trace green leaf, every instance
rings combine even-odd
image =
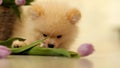
[[[15,3],[15,0],[3,0],[3,2],[1,6],[3,6],[9,8],[13,8],[14,11],[17,16],[20,17],[20,12],[19,7],[21,6],[17,6]],[[24,5],[31,5],[29,4],[35,0],[26,0],[26,4]]]
[[[24,46],[19,48],[11,48],[12,54],[18,54],[23,53],[28,50],[38,45],[39,44],[43,43],[44,39],[43,40],[39,40],[29,45]]]
[[[43,48],[38,46],[32,45],[27,45],[29,46],[25,46],[20,48],[11,48],[12,54],[13,55],[30,55],[43,56],[59,56],[73,58],[71,57],[76,57],[76,58],[80,57],[79,54],[75,53],[77,52],[68,51],[64,49],[48,48]]]
[[[18,6],[14,5],[13,6],[12,4],[11,9],[12,7],[16,15],[20,18],[20,11]]]
[[[10,5],[15,5],[15,1],[14,3],[15,0],[3,0],[2,6],[7,7],[12,6]]]
[[[70,53],[66,50],[62,49],[50,48],[41,48],[37,46],[35,47],[34,47],[26,53],[30,54],[28,55],[35,55],[48,56],[60,56],[71,57]]]
[[[29,4],[35,0],[26,0],[26,5],[31,5]]]
[[[72,57],[80,57],[79,54],[75,53],[77,52],[68,51],[64,49],[50,48],[44,48],[37,46],[44,42],[45,39],[39,40],[35,42],[34,42],[31,44],[18,48],[11,48],[11,46],[13,42],[13,41],[17,40],[21,41],[25,41],[25,39],[19,38],[11,38],[5,41],[0,41],[0,45],[4,45],[10,48],[10,49],[12,53],[12,55],[30,55],[45,56],[56,56],[69,57],[69,58]]]
[[[42,40],[39,40],[29,45],[24,46],[20,48],[11,48],[12,54],[13,55],[32,55],[45,56],[57,56],[70,57],[80,57],[79,54],[75,53],[77,52],[68,51],[64,49],[50,48],[45,48],[37,46],[39,44],[40,46],[41,42],[42,44],[45,39]]]
[[[11,38],[5,41],[0,41],[0,45],[2,45],[6,46],[10,48],[13,42],[13,41],[17,40],[21,41],[25,41],[25,39],[19,38]]]
[[[79,58],[81,56],[77,53],[72,51],[69,51],[69,52],[72,58],[73,57]]]

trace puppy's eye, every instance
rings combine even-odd
[[[47,35],[45,34],[42,35],[45,37],[47,37]]]
[[[58,35],[57,37],[58,39],[62,38],[62,35]]]

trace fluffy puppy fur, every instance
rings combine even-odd
[[[81,15],[78,9],[74,8],[70,6],[65,3],[54,1],[47,1],[43,0],[38,3],[34,3],[30,6],[24,7],[22,7],[21,21],[18,21],[15,25],[12,37],[19,37],[24,38],[27,40],[23,42],[17,41],[16,40],[13,44],[13,47],[22,46],[26,44],[29,44],[37,40],[44,39],[42,38],[47,38],[44,42],[43,47],[56,48],[63,48],[68,49],[71,43],[72,42],[73,42],[76,36],[78,29],[77,25],[76,25],[79,20],[81,16]]]

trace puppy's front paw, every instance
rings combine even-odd
[[[13,42],[12,47],[13,48],[18,48],[26,45],[25,42],[17,40]]]

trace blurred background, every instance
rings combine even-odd
[[[120,37],[120,3],[119,5],[120,1],[120,0],[69,0],[70,4],[80,9],[82,16],[82,17],[78,25],[79,25],[79,29],[80,29],[78,37],[75,42],[71,48],[71,50],[76,50],[80,44],[87,43],[91,43],[95,46],[96,50],[101,52],[102,51],[110,51],[108,50],[112,51],[113,49],[117,50],[115,49],[119,47]]]
[[[82,16],[82,17],[78,25],[79,25],[79,34],[75,42],[70,49],[70,50],[77,51],[77,49],[81,44],[86,43],[90,43],[94,45],[95,51],[93,54],[87,57],[88,58],[92,61],[94,68],[118,68],[120,67],[119,63],[120,63],[119,55],[120,57],[120,0],[69,0],[70,4],[75,6],[80,9]],[[87,67],[85,68],[89,68],[91,67]]]

